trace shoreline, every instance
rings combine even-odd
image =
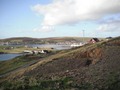
[[[21,52],[22,53],[18,52],[10,52],[12,53],[8,52],[3,52],[1,53],[0,51],[0,55],[3,54],[24,54]]]

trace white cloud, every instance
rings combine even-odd
[[[106,19],[102,20],[102,22],[100,22],[99,27],[98,26],[97,31],[108,32],[119,32],[120,34],[120,16],[119,18],[120,15],[119,15],[115,17],[110,17]]]
[[[34,32],[39,32],[46,33],[54,31],[54,26],[52,26],[46,25],[48,26],[43,26],[36,28],[33,29]]]
[[[107,32],[120,32],[120,23],[108,23],[100,25],[97,29],[98,31]]]
[[[53,2],[49,4],[45,5],[42,5],[38,4],[32,7],[32,9],[41,15],[41,14],[45,16],[44,17],[42,25],[53,25],[68,24],[75,23],[86,20],[96,20],[101,18],[107,15],[115,14],[120,13],[120,0],[53,0]],[[105,25],[101,27],[101,28],[105,27],[104,28],[108,26],[106,26]]]

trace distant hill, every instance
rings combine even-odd
[[[120,90],[120,42],[120,37],[118,37],[107,41],[103,41],[93,44],[88,44],[84,46],[75,48],[68,50],[64,50],[60,51],[57,53],[48,57],[44,58],[38,62],[32,65],[14,72],[15,73],[12,73],[7,76],[0,78],[0,86],[2,89],[11,90]]]
[[[0,42],[4,42],[17,43],[22,44],[26,43],[30,44],[28,43],[36,44],[36,43],[40,44],[53,43],[65,42],[69,41],[68,42],[72,41],[73,42],[80,42],[84,40],[85,41],[89,41],[91,37],[84,37],[86,38],[78,37],[60,37],[46,38],[37,38],[23,37],[14,37],[14,38],[0,39]]]

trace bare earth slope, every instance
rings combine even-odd
[[[108,41],[96,43],[96,44],[85,45],[85,46],[69,50],[63,51],[45,58],[39,62],[32,65],[23,69],[22,69],[10,74],[9,76],[3,77],[0,79],[1,89],[10,90],[120,90],[120,37],[116,38]]]

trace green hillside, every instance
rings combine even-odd
[[[41,59],[40,61],[29,66],[15,71],[7,76],[1,77],[0,80],[0,85],[1,89],[6,90],[120,90],[120,41],[120,37],[118,37],[108,41],[104,41],[93,44],[88,44],[84,46],[68,50],[64,50],[57,52],[57,53]]]

